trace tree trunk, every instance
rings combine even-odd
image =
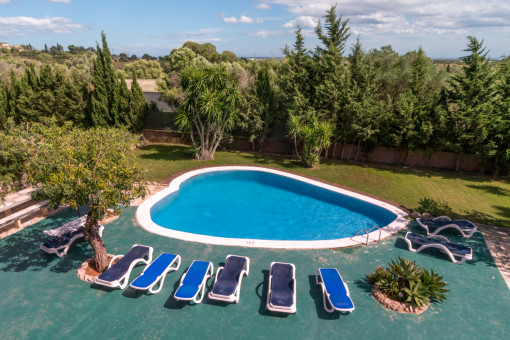
[[[458,153],[456,163],[455,170],[458,171],[460,170],[460,166],[462,151],[458,151],[460,152]]]
[[[358,158],[359,150],[360,152],[361,139],[359,139],[357,149],[355,158],[355,162],[357,162]]]
[[[343,161],[344,157],[345,148],[346,146],[346,137],[345,139],[344,137],[343,142],[341,153],[340,160]]]
[[[87,216],[87,220],[84,226],[84,237],[86,241],[90,244],[94,252],[94,259],[96,264],[96,268],[98,272],[102,272],[106,270],[108,265],[106,249],[104,243],[97,230],[98,222],[97,220],[93,219],[89,208],[89,212]]]
[[[407,167],[408,162],[410,154],[409,150],[408,149],[407,153],[404,165],[404,167]]]

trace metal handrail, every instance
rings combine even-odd
[[[368,245],[369,240],[368,237],[368,232],[365,228],[361,228],[355,235],[350,238],[352,239],[357,236],[360,232],[365,231],[367,238],[365,245]]]
[[[370,233],[373,229],[377,228],[379,231],[379,237],[377,243],[380,243],[381,235],[381,228],[378,226],[376,225],[374,226],[368,230],[367,235],[367,239],[368,237],[368,233]]]

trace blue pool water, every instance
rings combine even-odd
[[[266,240],[327,240],[350,237],[362,228],[370,228],[375,225],[382,227],[392,222],[397,217],[392,212],[367,202],[286,177],[259,171],[218,171],[198,175],[182,183],[179,190],[167,196],[155,204],[151,209],[151,217],[154,223],[166,228],[197,234],[231,238],[240,238]]]

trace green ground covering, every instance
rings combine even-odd
[[[474,247],[474,260],[461,265],[452,264],[445,256],[433,251],[421,254],[409,253],[401,235],[385,239],[382,243],[337,250],[274,250],[216,246],[174,240],[146,232],[135,224],[135,207],[128,207],[119,219],[106,226],[104,233],[105,244],[110,253],[123,254],[135,243],[153,246],[155,256],[164,251],[180,254],[183,260],[180,269],[168,275],[162,291],[156,295],[139,294],[128,288],[122,291],[106,289],[80,281],[74,272],[82,261],[91,256],[91,248],[84,242],[71,249],[68,255],[62,259],[43,253],[37,246],[47,238],[41,230],[58,226],[77,215],[69,209],[63,211],[0,241],[0,338],[5,339],[166,339],[170,338],[193,339],[203,338],[218,339],[311,339],[361,339],[458,339],[463,338],[486,339],[504,339],[510,337],[510,328],[507,313],[510,307],[510,292],[492,259],[481,234],[477,232],[471,239],[451,238],[456,241]],[[398,255],[415,260],[426,268],[431,268],[443,275],[451,291],[447,293],[448,300],[441,304],[434,304],[421,315],[406,315],[386,310],[371,297],[365,276],[378,265],[385,265]],[[215,303],[205,298],[202,304],[193,306],[176,302],[173,298],[180,277],[194,259],[211,260],[216,268],[224,261],[227,254],[250,256],[251,264],[249,276],[243,279],[240,304]],[[272,261],[292,262],[296,265],[297,287],[297,314],[288,316],[266,313],[265,308],[269,266]],[[320,290],[313,280],[317,267],[337,267],[349,286],[356,309],[352,314],[328,314],[323,310]],[[131,280],[144,269],[140,265],[132,273]],[[420,228],[413,224],[410,229]]]
[[[191,161],[191,149],[185,146],[171,145],[151,145],[136,151],[137,158],[140,165],[147,169],[147,176],[150,181],[159,181],[185,169],[201,166],[227,164],[240,164],[268,166],[296,172],[343,185],[381,197],[403,205],[409,208],[416,208],[420,199],[426,197],[445,202],[452,208],[455,216],[486,224],[510,227],[510,182],[492,179],[490,176],[423,169],[379,167],[351,163],[329,162],[322,163],[319,169],[307,169],[289,159],[290,157],[238,152],[217,152],[215,160],[205,162]]]

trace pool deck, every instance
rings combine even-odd
[[[47,255],[37,248],[46,238],[42,230],[58,226],[77,216],[69,209],[57,213],[38,223],[0,241],[0,328],[3,339],[45,339],[140,338],[155,339],[175,337],[190,339],[210,337],[224,339],[290,338],[327,338],[340,337],[348,339],[370,338],[419,339],[439,338],[444,339],[472,338],[501,339],[510,337],[510,328],[506,314],[510,306],[510,291],[499,272],[481,233],[477,233],[469,239],[453,236],[452,240],[474,247],[474,260],[461,265],[452,264],[446,256],[434,251],[417,254],[409,252],[403,239],[406,230],[377,244],[339,249],[305,250],[276,250],[208,245],[171,239],[149,233],[135,223],[135,207],[128,207],[118,219],[106,226],[103,239],[110,254],[124,254],[135,243],[153,246],[155,256],[164,251],[182,255],[181,269],[168,275],[161,293],[154,295],[144,295],[131,290],[111,290],[80,281],[75,272],[80,263],[92,255],[90,247],[84,242],[72,248],[67,256],[62,258]],[[370,296],[370,286],[364,277],[379,265],[384,265],[397,256],[409,258],[441,274],[448,283],[448,300],[441,304],[434,304],[421,315],[406,315],[384,309]],[[215,303],[206,297],[202,304],[192,306],[174,301],[173,296],[181,276],[194,259],[211,260],[216,268],[223,263],[227,254],[245,255],[251,258],[250,275],[244,278],[239,304]],[[297,313],[293,315],[279,315],[265,311],[269,264],[273,261],[290,262],[296,265],[297,289]],[[320,289],[315,284],[315,270],[320,267],[337,267],[349,286],[356,309],[352,314],[328,314],[323,309]],[[131,281],[144,269],[141,265],[132,272]],[[409,228],[417,233],[419,227],[413,222]],[[207,291],[211,289],[211,279]]]

